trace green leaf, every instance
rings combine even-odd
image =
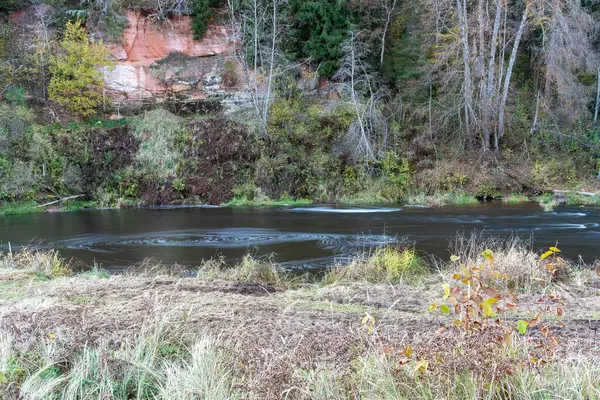
[[[528,321],[520,320],[517,322],[517,329],[520,334],[523,335],[525,334],[529,325]]]
[[[431,312],[432,311],[436,310],[437,308],[437,302],[432,303],[428,308],[427,311]]]
[[[444,304],[440,306],[440,310],[445,314],[449,314],[451,311],[448,305]]]

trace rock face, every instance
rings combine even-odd
[[[121,44],[111,45],[111,54],[117,61],[116,68],[105,73],[105,79],[110,96],[116,101],[141,100],[150,98],[159,99],[170,93],[184,93],[191,99],[202,99],[212,94],[233,91],[238,88],[225,88],[222,84],[223,67],[232,56],[233,48],[228,28],[221,25],[211,25],[203,39],[199,41],[194,40],[189,16],[175,17],[164,23],[153,22],[137,11],[130,11],[127,15],[129,27],[125,30]]]

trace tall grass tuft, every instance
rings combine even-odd
[[[210,337],[201,337],[191,348],[189,357],[185,360],[165,364],[164,369],[165,378],[159,389],[159,398],[168,399],[225,399],[232,400],[246,398],[234,388],[234,378],[232,370],[223,362],[223,353],[217,349],[217,341]]]
[[[73,274],[71,263],[60,256],[56,250],[47,250],[47,251],[27,249],[23,249],[16,253],[10,252],[6,254],[0,254],[0,269],[14,269],[37,274],[39,277],[49,279],[64,276],[69,276]]]
[[[342,282],[360,281],[374,283],[397,283],[417,277],[426,274],[428,270],[425,264],[418,255],[415,249],[409,247],[405,248],[401,247],[386,246],[378,248],[369,253],[363,253],[356,256],[349,264],[336,266],[329,271],[322,281],[327,284]]]
[[[502,238],[487,237],[483,232],[477,233],[473,232],[470,236],[458,235],[450,247],[452,254],[460,256],[460,263],[474,265],[485,265],[486,261],[482,253],[486,250],[491,250],[494,255],[494,269],[507,277],[505,281],[509,290],[517,290],[523,292],[532,292],[544,285],[550,280],[566,280],[573,266],[564,260],[564,265],[556,265],[559,269],[552,273],[546,268],[547,262],[540,259],[540,255],[533,250],[533,242],[532,238],[527,239],[517,236]]]
[[[277,286],[287,286],[296,280],[293,276],[283,269],[281,265],[276,262],[273,255],[260,259],[255,258],[250,254],[246,254],[240,262],[232,266],[228,266],[222,257],[205,261],[198,270],[197,275],[198,279],[206,276],[211,277],[234,281],[254,283]]]
[[[0,341],[0,398],[51,399],[75,400],[84,399],[203,399],[207,400],[240,399],[245,397],[236,387],[231,361],[221,348],[222,344],[212,337],[200,336],[191,341],[173,339],[172,334],[159,327],[146,331],[134,340],[118,344],[106,342],[76,350],[70,349],[67,342],[56,337],[39,339],[33,344],[18,349],[10,337],[3,337]]]

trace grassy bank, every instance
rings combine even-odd
[[[344,196],[332,203],[350,206],[373,205],[401,205],[434,207],[457,206],[476,204],[480,202],[478,198],[465,192],[437,192],[429,194],[413,191],[398,198],[392,199],[383,198],[371,193],[365,193],[353,196]],[[53,212],[74,211],[85,209],[130,208],[144,207],[142,202],[129,200],[120,201],[115,205],[109,207],[94,201],[69,201],[46,207],[39,207],[45,203],[36,201],[14,202],[5,202],[0,204],[0,216],[35,213],[49,211]],[[320,202],[313,199],[295,198],[284,196],[278,200],[274,200],[264,195],[257,196],[236,196],[230,201],[220,205],[228,207],[277,206],[298,206],[315,204]],[[551,193],[538,196],[530,196],[512,193],[501,197],[502,202],[508,204],[516,204],[537,202],[544,211],[552,211],[561,204]],[[600,207],[600,196],[585,196],[573,194],[561,199],[568,206],[579,206]],[[203,205],[192,201],[182,200],[172,204],[173,206],[188,205]]]
[[[222,259],[208,260],[193,274],[179,266],[168,266],[148,261],[132,267],[122,274],[110,276],[98,268],[84,274],[73,274],[72,264],[52,252],[27,251],[0,256],[0,393],[3,398],[126,399],[332,399],[363,398],[367,399],[504,398],[548,399],[567,398],[591,399],[600,397],[600,356],[592,329],[600,320],[599,278],[592,267],[571,263],[555,248],[542,255],[533,251],[530,242],[515,238],[504,240],[475,236],[456,239],[451,246],[451,260],[437,260],[417,254],[411,246],[389,246],[358,255],[350,264],[334,266],[324,277],[291,275],[273,259],[257,259],[247,255],[237,266],[226,265]]]
[[[0,216],[7,215],[29,214],[50,211],[54,212],[75,211],[85,209],[92,209],[97,208],[96,202],[86,201],[68,201],[62,204],[55,204],[44,207],[40,207],[46,203],[41,202],[39,203],[35,201],[27,201],[25,202],[6,202],[0,203]]]

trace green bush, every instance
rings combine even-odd
[[[140,142],[140,147],[136,159],[139,168],[149,174],[164,177],[176,175],[182,156],[182,148],[186,133],[186,129],[184,124],[184,120],[163,109],[157,109],[145,113],[142,117],[135,122],[135,130],[134,135]]]
[[[204,36],[208,28],[209,22],[211,17],[213,13],[210,7],[211,0],[194,0],[193,8],[192,13],[192,26],[194,33],[194,40],[201,40]]]
[[[110,11],[104,18],[105,30],[106,38],[108,42],[118,42],[122,39],[124,31],[126,30],[129,25],[129,21],[125,16],[121,15],[114,11]]]

